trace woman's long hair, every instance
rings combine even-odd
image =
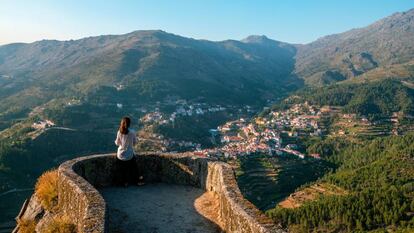
[[[123,117],[120,124],[119,131],[122,134],[127,134],[129,133],[129,129],[131,121],[129,117]]]

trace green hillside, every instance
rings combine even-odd
[[[410,134],[402,137],[392,137],[377,139],[365,145],[342,148],[342,153],[336,154],[340,166],[336,172],[325,176],[322,180],[336,185],[350,191],[349,195],[324,197],[316,201],[306,203],[298,209],[285,209],[278,207],[268,212],[276,221],[290,227],[293,232],[326,231],[340,232],[377,230],[382,233],[385,229],[394,230],[398,229],[402,232],[411,232],[414,227],[414,162],[414,135]]]
[[[299,80],[290,75],[294,65],[293,57],[296,50],[294,46],[265,38],[261,40],[247,39],[243,41],[230,40],[219,42],[191,39],[160,31],[137,31],[125,35],[92,37],[73,41],[41,41],[29,44],[13,44],[0,46],[0,84],[2,101],[0,109],[4,114],[21,111],[46,103],[54,99],[68,99],[77,98],[83,101],[103,100],[142,103],[153,101],[161,101],[170,96],[174,96],[185,99],[198,99],[209,102],[221,102],[226,101],[231,104],[259,104],[301,84]]]
[[[325,87],[305,89],[297,93],[300,98],[293,100],[297,102],[305,101],[322,106],[324,105],[337,106],[343,107],[343,111],[347,113],[354,113],[367,116],[391,116],[393,112],[402,112],[405,114],[414,114],[414,90],[399,80],[386,79],[377,82],[342,84],[338,84]]]

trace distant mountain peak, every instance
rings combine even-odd
[[[172,33],[168,33],[162,30],[137,30],[133,31],[129,33],[126,33],[131,35],[136,34],[142,34],[155,35],[159,34],[158,35],[166,34],[170,34]]]
[[[411,9],[403,12],[398,12],[393,15],[404,15],[402,16],[409,15],[414,15],[414,8]]]
[[[242,42],[247,43],[261,43],[259,44],[273,43],[277,41],[268,38],[267,36],[263,35],[251,35],[247,37],[246,38],[241,40]]]

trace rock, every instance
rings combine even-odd
[[[21,214],[20,218],[18,219],[29,220],[33,220],[37,222],[42,218],[45,212],[44,208],[42,207],[38,198],[34,193],[30,198],[28,202],[27,206]],[[23,206],[22,211],[24,207],[25,206]]]
[[[40,201],[37,196],[34,193],[30,198],[25,201],[20,211],[18,216],[16,218],[17,223],[21,220],[33,221],[37,224],[38,222],[42,220],[45,214],[45,210],[41,205]],[[20,227],[18,223],[16,227],[13,231],[13,233],[16,233],[20,232]]]

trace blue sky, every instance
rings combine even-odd
[[[43,39],[54,39],[65,40],[105,34],[124,34],[135,30],[154,29],[160,29],[168,32],[198,39],[218,40],[233,39],[241,39],[251,34],[266,35],[270,38],[292,43],[308,43],[322,36],[345,31],[354,28],[366,26],[379,19],[399,11],[404,11],[414,8],[414,1],[409,0],[284,0],[152,0],[29,0],[0,0],[0,44],[15,42],[30,42]]]

